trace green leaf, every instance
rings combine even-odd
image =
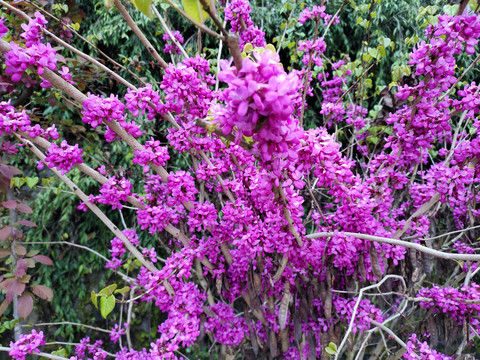
[[[92,289],[91,294],[91,300],[95,307],[98,308],[97,297],[97,295]]]
[[[372,57],[376,59],[378,59],[380,54],[379,55],[379,50],[374,48],[369,48],[368,50],[368,54]]]
[[[199,23],[203,22],[209,17],[208,13],[204,11],[201,4],[199,0],[182,0],[182,4],[185,11],[191,18]]]
[[[52,352],[52,355],[55,355],[66,358],[68,357],[67,351],[63,348],[59,348],[61,349]]]
[[[30,188],[34,188],[38,183],[39,182],[39,178],[37,177],[32,177],[34,178],[28,177],[26,179],[26,183]]]
[[[110,295],[112,296],[105,297],[101,297],[100,300],[100,312],[103,318],[105,318],[114,310],[115,306],[115,299],[114,295]]]
[[[252,44],[250,43],[246,43],[244,47],[243,51],[247,53],[253,51],[253,49],[254,49]]]
[[[370,62],[372,58],[372,56],[368,54],[364,53],[362,57],[363,61],[368,62]],[[361,74],[356,75],[358,76]]]
[[[381,141],[380,140],[377,136],[371,136],[367,138],[366,141],[375,145],[379,145],[377,144]]]
[[[326,349],[325,349],[327,353],[331,355],[335,355],[336,352],[331,349],[327,347]]]
[[[114,294],[124,294],[130,291],[130,287],[128,286],[126,286],[120,289],[115,290]]]
[[[457,5],[445,5],[443,8],[443,12],[451,16],[455,16],[458,11],[459,5],[460,4],[455,4]],[[472,8],[476,8],[476,6]]]
[[[428,16],[427,17],[428,23],[431,25],[433,25],[437,23],[438,21],[438,16],[434,16],[430,15]]]
[[[99,290],[98,295],[106,297],[112,295],[118,286],[116,285],[118,284],[111,284],[100,291]]]
[[[106,6],[107,11],[111,9],[112,8],[114,4],[114,0],[103,0],[104,2],[105,8]]]
[[[151,8],[151,6],[152,0],[131,0],[131,1],[137,9],[138,10],[151,19],[153,18],[153,12]]]
[[[3,322],[1,325],[1,328],[7,330],[12,330],[16,324],[20,322],[20,319],[14,319],[12,320]]]
[[[12,188],[12,184],[19,188],[24,184],[25,184],[26,180],[25,178],[15,177],[11,179],[11,183],[10,185]]]
[[[51,182],[55,180],[51,177],[48,178],[42,178],[42,186],[46,186],[45,187],[49,185],[50,183]]]
[[[382,58],[386,56],[386,52],[385,47],[382,46],[378,46],[377,51],[378,49],[378,53],[379,53],[381,58]]]
[[[337,354],[338,350],[336,344],[332,342],[330,342],[328,347],[325,348],[325,350],[329,357],[332,357]]]
[[[436,6],[427,6],[427,11],[429,15],[433,15],[437,13],[438,9],[438,7]]]
[[[265,47],[265,50],[269,50],[273,53],[274,53],[275,55],[276,51],[275,47],[271,44],[267,44]]]

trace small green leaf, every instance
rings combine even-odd
[[[208,13],[204,11],[201,4],[199,0],[182,0],[182,4],[185,11],[192,19],[199,23],[203,22],[209,17]]]
[[[329,357],[332,357],[337,354],[338,350],[336,344],[332,342],[330,342],[328,347],[325,348],[325,350]]]
[[[3,324],[2,322],[2,327],[3,327],[8,330],[12,330],[16,324],[20,322],[20,319],[12,319],[14,320],[6,321]]]
[[[15,177],[11,179],[11,183],[12,185],[12,181],[15,186],[19,188],[25,184],[26,180],[25,178]]]
[[[371,136],[367,138],[367,142],[371,143],[375,145],[379,145],[377,144],[381,141],[380,140],[377,136]]]
[[[105,318],[114,310],[115,306],[115,299],[114,295],[110,295],[112,296],[105,297],[101,297],[100,300],[100,312],[103,318]]]
[[[30,188],[34,188],[38,183],[39,182],[39,178],[37,177],[32,177],[34,178],[28,177],[26,179],[26,183]]]
[[[68,355],[65,349],[63,348],[59,348],[61,349],[52,352],[52,355],[55,355],[66,358],[68,357]]]
[[[118,284],[111,284],[100,291],[99,290],[98,295],[103,296],[108,296],[112,295],[118,286],[116,285]]]
[[[107,11],[111,9],[112,8],[114,4],[114,0],[103,0],[104,2],[105,8],[106,6]]]
[[[46,186],[44,187],[48,186],[51,181],[53,181],[53,178],[49,177],[50,178],[42,178],[42,182],[41,180],[42,186]]]
[[[92,289],[91,294],[91,300],[95,307],[98,308],[97,297],[97,295]]]
[[[265,47],[265,50],[269,50],[273,53],[274,53],[275,55],[276,51],[275,47],[271,44],[267,44]]]
[[[363,61],[368,62],[370,62],[372,58],[372,56],[368,54],[364,53],[362,57]]]
[[[376,59],[378,59],[380,54],[379,55],[379,50],[374,48],[369,48],[368,50],[368,54],[372,57]]]
[[[115,290],[114,294],[124,294],[130,291],[130,287],[128,286],[126,286],[120,289]]]
[[[253,49],[254,49],[252,44],[250,43],[246,43],[244,47],[243,51],[247,53],[253,51]]]
[[[151,8],[151,6],[152,0],[131,0],[131,1],[139,11],[140,11],[145,15],[151,19],[153,18],[153,12]]]

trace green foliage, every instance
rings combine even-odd
[[[13,330],[16,324],[20,322],[22,320],[20,319],[13,319],[11,320],[2,322],[0,325],[0,333],[2,333],[6,331],[7,330]]]
[[[335,357],[338,351],[336,344],[332,342],[330,342],[328,347],[325,348],[325,350],[327,354],[327,356],[331,358]]]
[[[204,11],[202,6],[199,0],[182,0],[182,4],[185,11],[189,16],[197,22],[202,23],[207,19],[208,19],[209,15],[206,11]]]
[[[115,294],[124,294],[130,292],[130,287],[126,286],[120,289],[117,289],[118,285],[117,284],[113,284],[104,288],[97,293],[95,293],[92,289],[91,294],[91,300],[95,307],[100,309],[100,314],[101,312],[102,317],[106,319],[109,314],[114,310],[115,306],[116,299],[115,298]],[[97,299],[100,298],[100,300]]]
[[[152,0],[131,0],[131,1],[139,11],[140,11],[149,18],[153,18],[153,12],[151,8]]]

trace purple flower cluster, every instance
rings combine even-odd
[[[88,354],[93,355],[93,360],[104,360],[108,354],[100,348],[103,345],[103,341],[99,340],[92,344],[90,343],[90,339],[91,338],[87,337],[80,340],[80,344],[75,347],[75,351],[77,355],[77,359],[83,359],[87,356],[88,359]]]
[[[82,103],[82,122],[89,124],[94,128],[98,127],[104,120],[109,121],[113,120],[124,123],[126,115],[124,113],[125,105],[119,101],[118,96],[111,94],[109,98],[104,98],[88,93],[88,98]]]
[[[224,134],[229,134],[233,132],[233,127],[237,128],[236,138],[238,142],[243,136],[250,137],[255,141],[255,151],[263,162],[271,165],[271,169],[276,176],[280,176],[283,169],[287,168],[289,164],[295,163],[298,157],[297,152],[300,146],[299,139],[298,121],[291,116],[294,110],[295,89],[298,78],[294,72],[287,74],[279,62],[278,56],[267,49],[261,53],[251,53],[255,57],[255,61],[248,58],[243,59],[242,69],[238,72],[234,67],[230,67],[224,64],[223,69],[219,74],[219,80],[227,83],[229,87],[224,94],[227,106],[225,111],[219,112],[216,117],[220,122]]]
[[[5,25],[4,27],[4,18],[2,17],[0,17],[0,38],[3,38],[8,31],[8,29]]]
[[[138,277],[138,283],[146,289],[148,293],[142,297],[144,301],[154,302],[161,311],[168,313],[168,319],[159,326],[158,331],[161,335],[155,342],[151,344],[152,348],[150,354],[155,358],[171,359],[174,351],[178,350],[180,345],[186,347],[191,346],[200,334],[200,319],[199,315],[203,313],[203,301],[207,298],[198,289],[194,283],[184,281],[190,277],[195,253],[192,249],[184,247],[180,252],[174,253],[167,260],[163,268],[154,274],[143,268]],[[175,293],[174,298],[168,294],[162,280],[168,279]]]
[[[188,224],[191,232],[198,231],[207,230],[208,228],[212,228],[216,225],[217,215],[217,211],[214,205],[208,202],[202,203],[195,202],[193,210],[190,213],[188,219]]]
[[[47,22],[45,18],[39,11],[34,13],[35,18],[31,19],[28,24],[21,24],[21,26],[24,31],[20,36],[26,40],[26,47],[30,47],[33,45],[38,43],[43,37],[42,33],[46,28]]]
[[[416,334],[412,334],[409,339],[407,343],[407,352],[403,354],[403,358],[409,360],[425,359],[432,360],[453,360],[455,356],[448,356],[437,352],[437,351],[433,350],[428,346],[427,342],[422,342],[418,339]]]
[[[255,47],[263,47],[266,45],[264,32],[254,25],[250,16],[251,8],[248,0],[231,0],[224,10],[226,20],[230,22],[231,31],[238,34],[240,38],[240,46],[242,50],[245,44],[250,43]]]
[[[18,148],[17,148],[16,144],[12,144],[8,141],[4,141],[1,145],[0,152],[3,152],[9,154],[14,154],[18,152]]]
[[[312,19],[318,20],[320,19],[324,19],[324,22],[325,26],[329,23],[332,18],[332,15],[325,13],[325,6],[322,6],[314,5],[311,11],[307,6],[301,13],[298,22],[303,25],[307,20]],[[338,16],[334,21],[334,23],[338,23],[339,21]]]
[[[363,331],[367,330],[371,327],[370,323],[370,319],[379,322],[383,322],[383,316],[381,311],[377,308],[367,299],[361,300],[356,312],[354,325],[352,331],[354,334],[358,332],[363,333]],[[348,299],[338,297],[333,300],[333,304],[340,319],[349,322],[353,314],[353,310],[357,300],[356,298]]]
[[[18,360],[25,360],[28,354],[40,353],[38,347],[45,344],[43,331],[37,332],[36,330],[32,330],[31,334],[26,335],[21,333],[19,340],[15,342],[10,342],[10,349],[9,354],[13,359]]]
[[[75,146],[68,145],[67,141],[63,140],[60,146],[52,143],[50,147],[47,151],[46,157],[44,161],[50,169],[54,167],[63,175],[71,170],[74,165],[77,164],[83,163],[82,156],[83,150],[79,148],[77,143]],[[37,168],[40,169],[44,168],[44,163],[39,161]]]
[[[209,70],[208,61],[202,58],[198,57],[186,59],[176,66],[170,64],[166,70],[160,87],[165,93],[165,104],[161,112],[171,112],[179,114],[183,114],[186,120],[193,120],[197,118],[204,118],[207,114],[213,97],[213,93],[209,86],[213,84],[214,80],[211,75],[207,74]]]
[[[480,321],[474,316],[480,312],[480,303],[477,302],[480,300],[480,284],[472,283],[469,285],[465,285],[460,288],[448,287],[442,288],[436,285],[431,288],[423,288],[418,292],[417,297],[425,298],[429,299],[420,302],[420,306],[421,306],[427,309],[432,309],[436,312],[440,312],[446,314],[455,320],[458,324],[462,324],[468,320],[471,326],[475,328],[477,332],[480,331]]]
[[[165,166],[166,162],[170,159],[168,152],[168,147],[162,146],[159,140],[154,140],[152,137],[151,140],[147,141],[144,146],[144,150],[134,150],[134,157],[132,162],[143,166],[143,170],[146,174],[149,170],[149,163],[151,162],[159,166]]]
[[[168,201],[169,205],[180,204],[186,203],[195,200],[195,196],[198,192],[195,186],[194,178],[191,176],[190,172],[180,171],[170,172],[168,179],[168,183],[169,191],[171,195],[171,200]]]
[[[123,241],[117,237],[113,238],[111,241],[111,249],[109,250],[112,256],[112,260],[108,261],[105,267],[110,269],[114,271],[118,269],[121,265],[122,261],[120,260],[126,251],[124,247]],[[131,243],[135,245],[139,245],[138,235],[134,229],[126,229],[121,232],[128,238]]]
[[[131,112],[133,116],[137,117],[141,114],[143,115],[147,112],[147,120],[153,120],[155,116],[161,110],[160,103],[161,100],[158,91],[153,90],[151,84],[147,84],[145,87],[134,90],[128,89],[125,97],[126,105],[127,109]],[[155,106],[155,108],[151,106]]]
[[[103,185],[100,189],[100,195],[96,196],[96,199],[99,203],[111,205],[113,209],[122,209],[123,207],[120,201],[127,201],[127,197],[132,195],[132,184],[127,179],[123,178],[121,180],[117,180],[115,177],[111,177],[107,183]]]
[[[17,82],[21,80],[24,73],[29,66],[35,66],[37,71],[40,76],[44,74],[44,69],[47,68],[53,71],[57,69],[57,60],[55,50],[51,47],[50,43],[45,44],[41,43],[36,43],[25,49],[12,42],[10,44],[11,50],[4,55],[7,68],[5,69],[5,73],[11,75],[12,81]]]
[[[111,330],[110,334],[110,338],[111,340],[114,344],[118,342],[122,335],[125,335],[125,330],[128,326],[129,324],[124,322],[123,327],[119,327],[119,324],[115,324],[115,325]]]
[[[82,121],[90,125],[95,128],[99,126],[102,122],[107,121],[105,122],[117,121],[119,125],[131,135],[134,137],[138,137],[142,135],[142,133],[139,127],[134,121],[128,122],[126,120],[126,114],[124,114],[125,106],[118,98],[118,95],[111,94],[109,98],[103,98],[89,93],[87,98],[82,105]],[[111,142],[117,139],[117,134],[107,125],[107,130],[105,133],[106,142]],[[131,102],[134,101],[131,97]],[[130,104],[131,108],[134,105]]]
[[[387,140],[387,147],[392,148],[392,157],[398,157],[399,152],[403,153],[399,160],[400,167],[408,168],[421,162],[425,163],[428,152],[435,140],[449,140],[450,134],[450,111],[449,107],[452,103],[457,107],[466,106],[466,110],[475,110],[475,105],[468,97],[465,103],[452,101],[449,97],[444,97],[437,101],[441,94],[449,89],[458,80],[455,76],[456,63],[455,55],[461,54],[463,50],[470,54],[480,35],[480,22],[478,16],[455,16],[441,15],[438,23],[426,29],[426,36],[430,39],[419,44],[411,54],[409,64],[415,68],[415,75],[420,78],[419,84],[411,85],[406,84],[400,87],[396,96],[401,99],[414,98],[412,107],[405,107],[401,109],[387,119],[387,124],[393,124],[393,133]],[[468,89],[459,94],[468,95]]]
[[[230,21],[231,31],[237,33],[244,27],[248,27],[253,25],[250,15],[251,9],[250,4],[248,0],[233,0],[225,7],[224,11],[226,20]]]
[[[457,250],[459,254],[475,254],[475,249],[465,243],[460,241],[456,241],[453,246],[453,248]],[[478,264],[474,262],[467,261],[463,264],[462,269],[463,271],[468,272],[469,270],[474,271],[478,268]]]
[[[162,38],[163,40],[167,42],[163,50],[165,53],[174,54],[181,54],[181,52],[180,48],[178,48],[177,44],[176,46],[170,37],[167,33],[165,33]],[[178,31],[173,31],[172,34],[177,41],[181,44],[183,44],[184,40],[184,39],[180,32]]]
[[[0,134],[11,134],[17,131],[26,131],[30,129],[30,122],[28,114],[23,110],[20,112],[16,112],[14,107],[10,105],[10,102],[0,102]]]
[[[455,110],[460,112],[467,111],[466,117],[470,119],[474,119],[474,124],[478,129],[480,126],[477,119],[475,119],[475,115],[480,112],[480,105],[479,88],[474,81],[470,84],[466,84],[463,90],[459,90],[457,94],[460,98],[458,99],[454,99],[452,104],[455,108]]]
[[[323,67],[323,60],[321,56],[326,50],[326,44],[322,37],[315,40],[316,41],[310,40],[300,41],[299,45],[298,50],[304,52],[303,59],[302,57],[302,62],[306,67],[311,60],[316,66]]]
[[[238,346],[248,332],[248,328],[245,319],[236,317],[232,307],[224,303],[217,303],[209,307],[214,316],[209,317],[205,323],[205,330],[211,332],[218,343],[234,347]]]

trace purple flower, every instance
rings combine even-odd
[[[45,18],[38,10],[35,14],[35,18],[31,19],[28,24],[21,24],[21,26],[24,31],[20,36],[27,40],[26,45],[27,47],[31,47],[34,44],[38,43],[43,37],[42,33],[45,29],[45,25],[48,23]]]
[[[45,344],[44,338],[43,331],[37,332],[36,330],[32,330],[31,334],[26,335],[21,333],[19,340],[16,342],[10,342],[10,348],[9,355],[13,358],[17,360],[25,360],[27,354],[40,353],[38,347]]]
[[[63,175],[71,170],[74,165],[79,163],[83,163],[82,156],[83,150],[79,148],[77,143],[73,146],[68,145],[67,141],[63,140],[60,146],[52,143],[50,147],[47,151],[47,155],[44,161],[45,161],[49,168],[55,167]]]
[[[2,17],[0,17],[0,38],[3,38],[6,33],[8,32],[8,28],[5,26],[4,25],[4,18]]]
[[[98,127],[104,120],[109,121],[115,120],[124,123],[126,115],[124,113],[125,106],[119,101],[118,96],[111,94],[109,98],[104,98],[88,93],[88,98],[83,102],[82,107],[83,122],[89,124],[94,128]]]

